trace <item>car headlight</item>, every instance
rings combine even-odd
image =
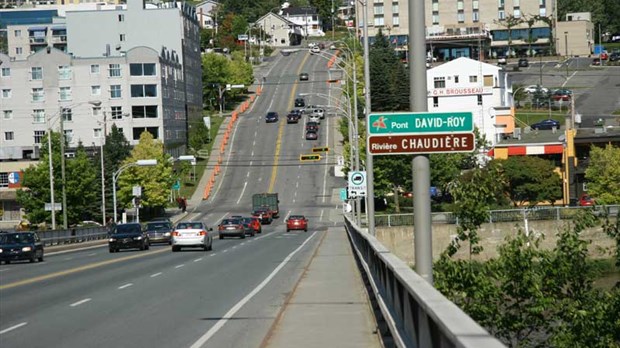
[[[24,252],[28,252],[32,250],[32,248],[28,246],[27,247],[23,247],[22,250]]]
[[[168,236],[172,235],[168,232],[167,232],[163,234],[165,235],[164,236],[168,237]]]
[[[134,240],[141,240],[142,238],[142,236],[137,236],[139,237],[134,237]]]
[[[0,253],[4,252],[3,251],[0,247]]]
[[[110,237],[109,242],[114,242],[117,240],[115,238],[111,238]]]

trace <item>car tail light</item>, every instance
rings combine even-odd
[[[218,230],[224,230],[225,229],[223,225],[219,225],[221,226],[218,226]]]
[[[203,230],[204,231],[200,231],[199,234],[200,236],[204,236],[207,235],[207,232]]]
[[[177,231],[173,231],[172,234],[174,236],[178,236],[181,234]]]

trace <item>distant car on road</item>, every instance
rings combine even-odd
[[[530,127],[535,130],[551,130],[552,128],[559,129],[560,127],[560,122],[557,121],[552,119],[548,119],[541,121],[531,125]]]
[[[223,219],[218,226],[219,239],[223,239],[228,236],[235,236],[244,239],[246,235],[246,228],[243,223],[241,219],[236,218],[232,219]]]
[[[317,140],[318,138],[318,132],[314,130],[310,130],[312,131],[307,131],[305,135],[305,139],[308,140]]]
[[[125,224],[117,224],[112,230],[109,236],[108,244],[110,253],[118,252],[121,249],[126,249],[137,248],[141,250],[148,250],[150,246],[150,243],[148,235],[142,227],[140,223],[127,223]]]
[[[300,73],[299,78],[300,81],[308,81],[309,79],[309,74],[307,73]]]
[[[303,215],[292,215],[286,220],[287,228],[287,232],[290,232],[292,230],[302,230],[307,233],[308,227],[308,219]]]
[[[520,58],[518,61],[518,67],[527,67],[529,66],[529,62],[527,58]]]
[[[579,206],[591,206],[595,205],[595,200],[590,196],[586,193],[583,193],[580,197],[579,202]]]
[[[299,113],[292,113],[292,112],[287,115],[287,123],[289,124],[294,123],[298,123],[301,116]]]
[[[201,248],[206,251],[212,250],[213,239],[211,234],[212,228],[207,228],[203,222],[199,221],[187,221],[185,222],[179,222],[175,227],[172,238],[172,251],[176,252],[185,247],[194,247]]]
[[[507,64],[507,60],[506,56],[499,56],[498,59],[497,64],[500,65],[505,65]]]
[[[44,250],[43,243],[36,232],[0,232],[0,263],[3,261],[6,265],[13,261],[24,260],[29,260],[29,262],[33,263],[38,260],[41,263],[44,259]]]
[[[294,106],[297,107],[304,107],[305,105],[305,100],[302,98],[296,98],[294,102]]]
[[[314,45],[310,50],[311,53],[313,54],[320,53],[321,50],[319,46],[318,45]]]
[[[246,235],[251,235],[249,236],[254,237],[257,232],[256,231],[254,228],[253,223],[254,223],[253,220],[255,218],[249,217],[243,217],[241,220],[241,221],[244,226]]]
[[[523,89],[525,93],[531,94],[535,93],[539,90],[543,93],[548,93],[548,89],[542,86],[538,85],[529,85]]]
[[[163,243],[172,244],[172,237],[173,227],[171,223],[164,221],[152,221],[145,224],[145,229],[151,243]]]
[[[316,122],[310,121],[306,123],[305,128],[306,131],[318,131],[319,127],[319,124]]]
[[[278,121],[279,117],[277,112],[268,112],[265,117],[265,122],[268,123],[273,123]]]
[[[273,217],[270,211],[266,209],[257,209],[252,212],[252,216],[259,218],[261,224],[271,224],[273,220]]]

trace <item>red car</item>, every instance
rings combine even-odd
[[[260,220],[261,224],[271,224],[273,217],[271,213],[271,211],[264,209],[258,209],[252,212],[252,217],[256,217]]]
[[[292,215],[286,220],[287,228],[287,232],[290,232],[290,230],[304,230],[304,232],[307,232],[308,224],[308,220],[305,216],[301,215]]]
[[[254,216],[248,218],[246,219],[251,219],[250,224],[250,225],[256,233],[262,233],[262,226],[259,218]]]
[[[579,206],[591,206],[595,205],[595,201],[589,195],[585,193],[583,193],[580,198],[579,201]]]

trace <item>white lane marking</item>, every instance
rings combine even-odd
[[[0,335],[16,329],[23,326],[27,325],[27,322],[23,322],[18,324],[17,324],[13,326],[0,331]]]
[[[326,199],[327,179],[329,166],[324,166],[324,176],[323,180],[322,201],[324,204]],[[329,142],[329,118],[325,118],[327,119],[326,136],[326,142]]]
[[[221,252],[224,253],[228,252],[228,249],[226,249]]]
[[[74,258],[72,257],[68,257],[63,260],[68,260],[66,261],[71,260]]]
[[[70,304],[70,307],[75,307],[85,303],[91,301],[91,298],[86,298],[84,299],[83,299],[74,303]]]
[[[132,283],[129,283],[125,284],[121,286],[118,287],[119,290],[124,289],[133,285]]]
[[[221,329],[228,321],[231,318],[248,302],[272,280],[275,276],[292,258],[299,251],[315,236],[317,232],[314,232],[310,237],[305,240],[302,244],[288,255],[265,279],[241,300],[236,304],[212,327],[189,348],[197,348],[201,347]]]
[[[243,196],[248,183],[246,182],[248,181],[244,182],[244,185],[240,195],[236,203],[238,206]],[[248,178],[249,176],[249,171],[248,173]]]
[[[87,254],[87,256],[94,256],[98,254],[96,253],[89,253],[91,254]]]
[[[62,254],[79,251],[82,251],[90,249],[99,248],[108,247],[108,244],[106,243],[104,244],[98,245],[76,249],[67,250],[52,252],[45,252],[45,256],[49,256]]]
[[[175,266],[175,270],[176,269],[180,268],[184,266],[184,264],[180,264],[180,265]]]
[[[320,221],[324,220],[323,219],[323,217],[324,209],[321,209],[320,216],[319,222]]]
[[[237,247],[237,246],[233,246],[232,249],[238,248]]]
[[[217,255],[217,253],[214,253],[210,255],[212,257]]]
[[[204,258],[199,258],[197,259],[196,259],[192,262],[198,262],[202,260]]]
[[[153,274],[149,277],[153,278],[158,276],[162,274],[162,272],[158,272],[158,273]]]
[[[245,243],[246,242],[242,242],[241,244],[240,242],[240,246],[244,245]],[[249,242],[249,241],[248,240],[248,242]]]
[[[299,186],[299,182],[296,182],[296,188],[300,187]],[[299,178],[299,177],[298,176],[298,178]]]
[[[289,217],[291,213],[291,210],[289,210],[285,216],[285,220],[287,220]]]
[[[246,177],[248,177],[249,179],[250,173],[248,170],[248,174],[247,172]],[[250,161],[250,165],[251,167],[251,163]]]
[[[5,271],[10,269],[6,268],[4,269],[0,269],[0,272]]]

